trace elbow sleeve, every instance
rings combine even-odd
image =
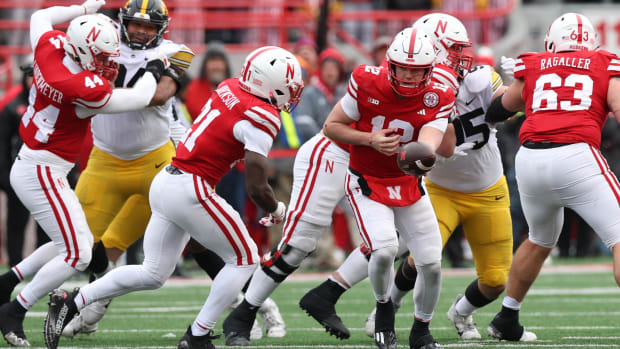
[[[513,116],[516,112],[506,110],[502,104],[502,99],[503,95],[502,95],[493,100],[486,113],[485,117],[485,121],[491,123],[495,123],[504,121],[508,119]]]

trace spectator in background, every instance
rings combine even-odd
[[[293,52],[295,54],[302,57],[307,63],[308,76],[311,78],[313,76],[318,63],[318,47],[315,41],[311,37],[305,36],[299,39],[295,44]]]
[[[224,45],[219,42],[212,42],[208,44],[208,48],[204,55],[201,65],[200,74],[198,78],[191,81],[187,88],[185,102],[188,111],[193,121],[199,115],[203,106],[211,96],[211,93],[220,82],[231,77],[230,61],[226,52]]]
[[[32,56],[30,56],[29,61],[20,67],[23,74],[17,95],[0,111],[0,189],[6,193],[7,199],[7,249],[9,260],[9,266],[14,266],[22,260],[25,230],[30,214],[17,197],[10,184],[10,169],[23,142],[18,134],[21,118],[27,109],[29,92],[33,80]],[[37,223],[37,247],[50,240]]]
[[[381,66],[382,62],[384,61],[386,56],[386,52],[391,42],[391,38],[387,36],[382,36],[373,41],[373,46],[371,52],[371,56],[374,66]]]

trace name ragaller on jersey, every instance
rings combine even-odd
[[[39,92],[52,100],[57,103],[62,103],[63,93],[50,86],[45,80],[39,69],[38,65],[35,63],[33,66],[33,77],[36,87]]]
[[[581,69],[588,70],[590,65],[591,60],[586,58],[566,57],[560,57],[556,56],[552,58],[545,58],[541,59],[540,64],[541,62],[540,70],[551,68],[557,66],[563,66]]]
[[[232,110],[233,106],[240,102],[239,100],[233,93],[228,86],[229,85],[223,85],[223,86],[217,89],[216,92],[228,109],[228,110]]]

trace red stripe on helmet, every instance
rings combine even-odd
[[[576,14],[578,26],[577,43],[581,44],[582,42],[582,38],[583,24],[581,16],[578,14]]]
[[[248,59],[246,66],[244,68],[244,73],[243,80],[246,81],[247,81],[249,72],[249,68],[253,59],[254,59],[259,55],[264,52],[268,51],[269,50],[276,49],[279,47],[275,47],[271,46],[272,47],[266,47],[262,49],[257,52],[252,56]]]
[[[415,44],[415,40],[417,35],[417,28],[413,28],[411,35],[408,52],[408,59],[412,60],[413,61],[414,60],[413,56]]]

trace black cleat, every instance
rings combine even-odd
[[[202,336],[194,336],[191,331],[191,324],[183,336],[180,340],[177,347],[179,349],[215,349],[215,347],[211,341],[220,337],[219,335],[215,336],[214,337],[213,332],[208,333]]]
[[[304,295],[298,305],[309,315],[321,324],[330,334],[340,339],[348,339],[350,336],[350,332],[336,313],[335,305],[322,297],[316,294],[316,287]]]
[[[438,344],[430,333],[428,333],[417,338],[413,338],[413,332],[410,336],[409,343],[410,349],[439,349],[444,348]]]
[[[256,317],[256,310],[245,309],[249,304],[244,300],[240,305],[233,309],[223,323],[223,328],[227,346],[247,346],[251,345],[250,336],[250,332]]]
[[[518,317],[503,317],[500,311],[495,317],[489,325],[487,329],[487,334],[491,337],[502,340],[513,341],[524,341],[522,342],[537,341],[537,336],[532,332],[526,331],[522,325],[518,322]]]
[[[2,305],[9,302],[10,301],[10,297],[14,289],[15,285],[8,285],[0,284],[0,305]]]
[[[44,326],[44,337],[47,348],[56,349],[63,329],[78,312],[74,300],[77,295],[79,290],[76,288],[73,293],[69,294],[67,291],[60,289],[56,289],[50,293],[50,297],[48,313],[45,319]]]
[[[25,313],[22,313],[11,311],[11,303],[6,303],[0,307],[0,329],[4,338],[9,345],[20,347],[29,347],[30,345],[25,335],[23,328],[23,322],[25,317]]]
[[[374,339],[376,344],[379,349],[397,349],[397,339],[394,329],[390,330],[376,331],[374,335]]]

